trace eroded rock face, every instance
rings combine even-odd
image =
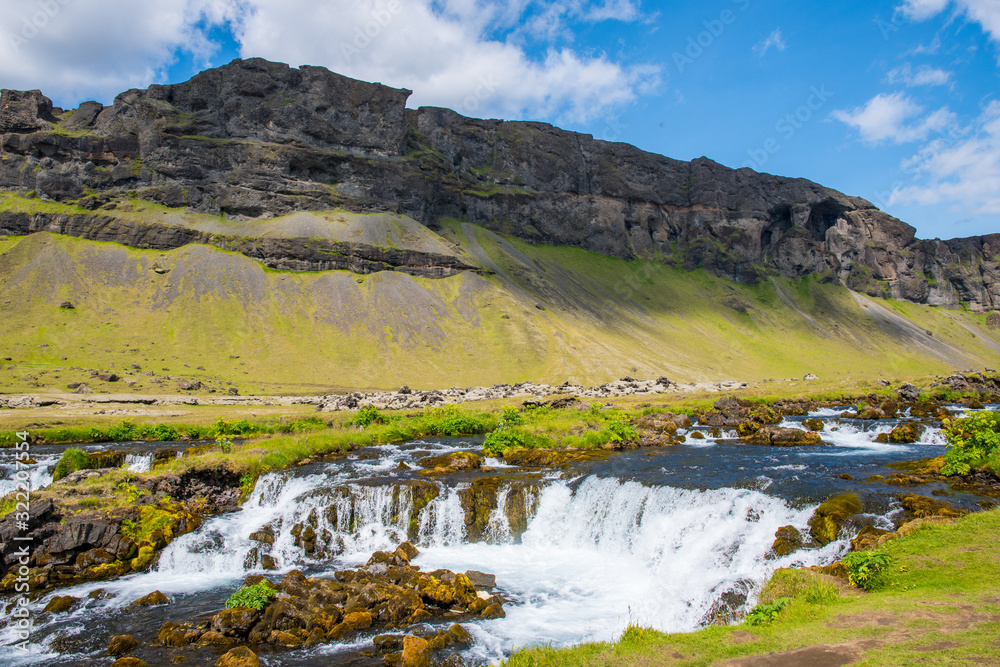
[[[298,68],[250,58],[202,73],[184,83],[123,92],[108,109],[88,102],[70,115],[55,116],[50,101],[39,92],[4,91],[0,122],[0,188],[38,194],[93,210],[130,194],[167,206],[247,218],[269,217],[300,210],[338,209],[400,213],[432,227],[444,217],[472,222],[534,242],[577,246],[616,257],[655,259],[686,269],[702,267],[737,282],[755,283],[773,273],[794,277],[815,274],[869,294],[932,304],[967,302],[974,311],[1000,308],[1000,234],[947,241],[915,240],[914,228],[876,209],[872,204],[807,181],[727,168],[703,157],[687,163],[539,123],[471,119],[440,108],[405,109],[408,91],[353,80],[317,67]],[[187,239],[163,225],[109,224],[106,216],[7,215],[0,222],[2,233],[17,234],[45,229],[128,244],[164,248],[207,239]],[[258,245],[253,256],[268,264],[294,270],[325,270],[352,266],[327,266],[304,248],[304,240],[228,239],[233,250]],[[441,257],[370,258],[370,246],[351,255],[362,270],[469,270],[433,262]]]

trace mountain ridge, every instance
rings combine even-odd
[[[125,91],[108,108],[91,101],[70,112],[55,108],[39,91],[3,91],[0,100],[0,191],[36,195],[82,209],[74,226],[99,225],[104,212],[131,198],[233,220],[266,219],[299,211],[337,211],[398,213],[436,230],[444,219],[461,220],[534,243],[575,246],[622,259],[644,259],[690,270],[701,267],[735,282],[755,284],[773,275],[796,278],[813,274],[867,294],[941,306],[967,305],[974,312],[1000,309],[1000,234],[944,241],[916,239],[914,228],[878,210],[871,203],[807,181],[727,168],[703,157],[688,163],[536,122],[470,119],[444,108],[405,108],[410,91],[350,79],[320,67],[297,68],[252,58],[202,72],[186,82]],[[57,213],[0,211],[0,232],[19,235],[41,230],[63,233],[67,226]],[[274,267],[323,270],[324,264],[278,254],[258,258]],[[108,239],[134,245],[132,228]]]

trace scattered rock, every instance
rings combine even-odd
[[[431,661],[431,648],[429,643],[425,640],[419,637],[408,635],[403,640],[402,662],[401,667],[430,667]]]
[[[920,389],[911,383],[906,383],[897,390],[897,394],[901,400],[908,402],[916,401],[919,397]]]
[[[131,635],[120,635],[112,638],[109,643],[107,654],[113,657],[119,657],[131,652],[137,648],[139,644],[137,639]]]
[[[133,602],[128,606],[156,606],[169,604],[171,602],[169,598],[160,591],[155,591]]]
[[[64,301],[58,306],[62,309],[65,309],[70,310],[75,309],[75,306],[69,301]]]
[[[781,557],[792,553],[802,547],[804,542],[800,531],[793,526],[789,525],[779,528],[775,533],[775,538],[772,549],[777,556]]]
[[[219,658],[215,663],[215,667],[260,667],[261,663],[256,654],[246,647],[240,646],[230,650]]]
[[[812,446],[822,444],[822,439],[817,433],[793,428],[787,428],[769,425],[742,439],[749,444],[755,445],[788,446]]]
[[[818,507],[813,516],[809,521],[810,533],[814,541],[822,546],[834,541],[838,538],[841,528],[849,518],[863,511],[864,505],[856,494],[841,494],[832,497]]]
[[[71,611],[78,601],[80,599],[72,596],[55,596],[48,602],[43,611],[57,614]]]
[[[148,663],[138,658],[132,657],[122,657],[111,663],[110,667],[147,667]]]

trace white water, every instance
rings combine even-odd
[[[28,476],[26,481],[30,486],[30,491],[36,491],[49,486],[52,482],[52,472],[59,458],[58,456],[37,456],[35,464],[31,464],[24,467],[22,472],[27,472]],[[18,472],[16,464],[12,459],[0,465],[0,498],[17,489],[19,482],[16,476]]]
[[[154,461],[154,454],[128,454],[125,459],[123,467],[131,472],[138,473],[144,473],[149,472]]]
[[[723,489],[700,491],[655,487],[609,478],[588,477],[576,482],[556,481],[541,489],[536,499],[527,499],[528,508],[537,507],[520,542],[513,539],[503,506],[511,496],[505,488],[498,493],[498,509],[490,516],[486,541],[469,544],[465,539],[464,514],[456,486],[445,489],[420,514],[417,564],[429,569],[477,570],[495,573],[500,591],[514,602],[506,606],[507,618],[483,622],[472,628],[478,641],[469,658],[495,660],[515,646],[552,642],[557,645],[616,638],[630,621],[670,632],[695,629],[725,592],[754,596],[758,587],[776,567],[827,562],[845,547],[841,543],[775,560],[765,560],[778,527],[790,524],[804,529],[813,507],[798,509],[756,490]],[[326,474],[299,478],[280,473],[264,476],[242,511],[213,519],[196,532],[179,538],[164,551],[157,571],[99,585],[119,596],[104,603],[110,612],[153,590],[175,595],[237,585],[246,573],[244,557],[255,544],[247,536],[265,526],[273,526],[276,537],[271,553],[282,570],[310,565],[291,533],[292,527],[313,513],[317,527],[317,542],[330,556],[312,565],[329,571],[363,563],[374,549],[391,549],[406,538],[411,498],[405,486],[394,495],[392,486],[343,485],[332,491]],[[82,596],[88,587],[59,593]]]
[[[630,621],[669,632],[698,628],[725,594],[732,593],[752,605],[758,588],[775,568],[831,562],[847,545],[843,542],[773,560],[766,559],[778,527],[791,524],[803,531],[814,507],[794,508],[783,500],[767,495],[768,477],[754,489],[688,490],[592,476],[574,480],[540,479],[536,494],[501,486],[481,542],[468,543],[460,493],[466,485],[439,486],[440,493],[413,521],[413,491],[397,464],[405,460],[413,468],[415,455],[388,446],[379,450],[379,458],[329,466],[323,473],[297,477],[288,472],[265,475],[240,511],[209,520],[198,531],[178,538],[162,552],[157,571],[58,591],[62,595],[82,597],[99,586],[115,596],[106,600],[94,600],[64,619],[83,633],[95,615],[125,613],[126,604],[157,589],[176,599],[209,591],[222,599],[251,571],[260,572],[258,561],[246,561],[254,546],[273,557],[279,569],[271,578],[295,567],[330,577],[338,569],[362,565],[373,551],[394,549],[415,525],[420,555],[415,563],[426,569],[478,570],[496,574],[499,591],[510,600],[505,618],[470,625],[477,641],[468,656],[472,661],[497,660],[514,647],[545,643],[560,645],[617,638]],[[305,522],[316,528],[316,552],[308,557],[297,543],[292,528]],[[518,512],[529,516],[527,532],[515,540],[505,509],[512,502],[524,503]],[[249,539],[250,534],[267,527],[274,531],[271,547]],[[330,646],[316,649],[317,656],[340,649]],[[126,462],[128,466],[145,464],[137,457]],[[74,634],[63,625],[60,634]]]
[[[858,450],[864,450],[888,452],[918,445],[946,445],[947,441],[942,431],[935,427],[927,427],[917,442],[907,445],[902,445],[876,442],[876,438],[881,434],[888,434],[898,422],[886,423],[874,423],[867,428],[853,423],[841,422],[826,422],[824,430],[819,432],[824,442],[845,449],[844,455],[852,455]],[[786,419],[779,425],[784,428],[793,428],[801,430],[808,430],[801,422]]]

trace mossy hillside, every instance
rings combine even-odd
[[[486,302],[502,302],[506,298],[474,274],[442,280],[421,279],[390,272],[361,277],[345,272],[302,274],[268,272],[242,256],[196,245],[166,253],[143,251],[42,234],[18,244],[22,252],[0,256],[6,270],[0,280],[12,303],[20,304],[0,326],[0,347],[18,359],[12,375],[23,377],[28,366],[103,368],[137,363],[156,372],[198,378],[197,365],[206,368],[205,374],[225,378],[246,394],[273,390],[313,392],[342,388],[395,387],[420,378],[430,386],[448,386],[490,379],[482,360],[499,352],[526,380],[539,370],[529,323],[520,317],[501,322],[500,313],[480,312]],[[171,271],[161,276],[150,269],[157,263]],[[72,300],[75,310],[58,309],[62,300]],[[141,389],[155,392],[158,387],[142,379]],[[17,384],[7,379],[3,384],[16,390]],[[122,390],[121,384],[106,389]]]
[[[946,366],[996,358],[997,336],[966,314],[908,304],[904,314],[916,328],[930,322],[941,331],[930,350],[919,347],[867,316],[845,289],[809,278],[798,281],[779,280],[747,286],[727,282],[702,271],[687,272],[644,261],[627,262],[573,248],[533,246],[518,240],[502,240],[480,229],[474,240],[485,250],[502,279],[551,307],[555,314],[565,313],[576,319],[575,333],[599,328],[602,338],[617,337],[620,346],[634,340],[633,359],[640,373],[645,354],[654,359],[667,359],[678,376],[697,373],[704,377],[724,377],[725,370],[737,366],[750,378],[803,375],[805,358],[814,372],[823,374],[871,371],[911,375]],[[778,287],[795,300],[792,308],[778,296]],[[968,326],[979,333],[972,339]],[[455,229],[455,239],[463,238]]]
[[[359,243],[389,250],[404,249],[449,255],[456,252],[434,232],[409,217],[388,213],[355,213],[339,210],[300,212],[267,219],[235,220],[222,216],[196,212],[183,208],[171,208],[141,198],[141,194],[116,201],[113,209],[103,209],[95,213],[71,203],[62,203],[8,192],[0,194],[0,213],[35,213],[94,216],[138,224],[152,224],[183,227],[215,235],[252,238],[273,237],[319,239],[330,241]]]
[[[995,591],[1000,559],[1000,511],[994,510],[969,516],[952,525],[925,526],[885,545],[884,549],[891,559],[886,585],[876,592],[863,594],[821,577],[793,571],[778,571],[763,593],[769,600],[790,599],[772,622],[760,625],[713,625],[693,633],[666,634],[631,625],[619,642],[587,644],[567,649],[544,647],[522,649],[503,662],[508,667],[528,667],[606,665],[613,667],[640,664],[709,665],[737,659],[739,666],[786,659],[788,664],[808,664],[821,658],[834,659],[834,654],[843,659],[838,664],[869,666],[892,666],[904,664],[995,664],[1000,662],[1000,646],[996,642],[1000,604]],[[796,650],[801,653],[782,656],[767,655]]]
[[[533,246],[472,228],[493,276],[461,275],[439,281],[390,272],[361,276],[346,272],[300,273],[268,271],[244,256],[198,245],[167,252],[145,251],[45,234],[31,235],[0,256],[0,285],[11,304],[0,324],[0,351],[16,360],[0,368],[0,385],[11,391],[62,390],[72,368],[121,368],[135,362],[160,374],[213,380],[217,389],[238,385],[241,393],[318,392],[342,389],[467,386],[526,380],[596,384],[625,375],[691,380],[799,377],[810,371],[825,377],[890,375],[908,377],[972,366],[995,365],[1000,342],[978,315],[909,305],[898,314],[916,329],[940,332],[917,346],[869,317],[846,289],[812,280],[777,282],[796,305],[785,304],[770,281],[754,286],[735,285],[702,271],[687,272],[646,261],[627,262],[577,249]],[[159,393],[176,391],[175,384],[136,377],[134,388],[100,386],[96,390]],[[478,258],[476,251],[456,226],[445,226],[444,241],[465,243],[463,253]],[[62,300],[73,301],[75,310],[58,309]],[[170,271],[162,275],[151,270],[156,263]]]

